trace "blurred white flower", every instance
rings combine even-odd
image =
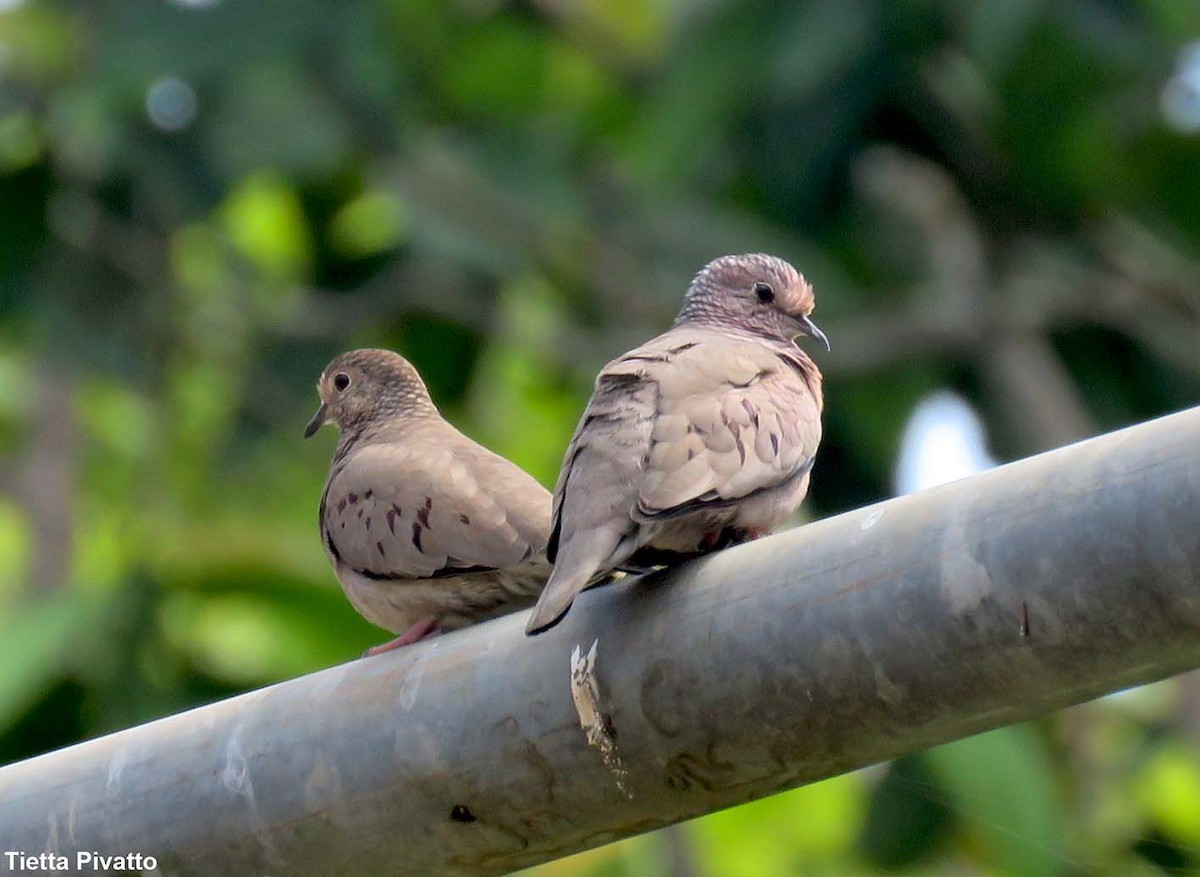
[[[996,463],[987,450],[983,425],[973,408],[958,395],[943,391],[927,396],[914,408],[903,433],[894,474],[894,487],[897,494],[906,494],[959,479],[992,468]]]
[[[197,112],[197,97],[191,86],[180,78],[168,76],[156,80],[148,90],[146,100],[146,109],[151,122],[161,130],[172,132],[185,128],[194,120]]]
[[[1183,49],[1180,54],[1176,70],[1164,85],[1160,97],[1160,107],[1166,122],[1173,128],[1183,133],[1194,133],[1200,130],[1200,42],[1194,42]]]

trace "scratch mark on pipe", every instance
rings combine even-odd
[[[56,813],[52,812],[48,814],[48,831],[47,840],[45,846],[45,851],[55,855],[59,853],[58,819]]]
[[[411,709],[415,704],[431,649],[427,648],[421,650],[399,683],[397,695],[401,707],[406,711]],[[436,642],[430,645],[437,646]]]
[[[75,788],[71,794],[68,807],[67,818],[67,831],[68,839],[73,846],[77,846],[77,842],[75,832],[76,814],[80,796],[79,788]]]
[[[606,766],[613,775],[619,790],[629,799],[633,797],[626,787],[627,772],[617,751],[615,730],[610,718],[602,711],[599,684],[595,672],[598,644],[597,638],[592,644],[586,656],[581,656],[580,645],[575,646],[570,659],[570,683],[573,702],[582,728],[589,746],[599,751]]]
[[[251,836],[258,840],[274,866],[283,868],[286,864],[277,847],[270,837],[268,827],[258,808],[253,785],[249,772],[248,764],[237,738],[238,731],[236,728],[229,738],[226,749],[226,763],[221,774],[222,785],[244,799],[247,807],[248,825]]]
[[[883,509],[876,509],[869,514],[860,524],[860,530],[866,531],[872,528],[883,518],[885,513]]]
[[[109,762],[105,787],[105,797],[109,798],[114,797],[118,794],[122,774],[128,759],[126,750],[122,749],[117,751]]]
[[[948,600],[950,611],[957,616],[976,611],[984,601],[994,593],[995,587],[987,568],[975,556],[972,549],[972,540],[967,531],[965,506],[960,505],[949,512],[940,547],[940,582],[942,591]]]
[[[231,735],[227,745],[226,754],[226,763],[222,773],[222,784],[229,790],[243,796],[253,805],[254,801],[254,792],[252,783],[249,778],[247,765],[236,736]]]
[[[347,799],[336,765],[331,765],[322,754],[318,753],[315,757],[311,770],[303,785],[305,804],[313,812],[323,812],[334,826],[347,830],[354,827],[354,822],[347,810]]]

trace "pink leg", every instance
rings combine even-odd
[[[432,634],[436,628],[437,620],[436,616],[426,616],[417,620],[402,634],[389,642],[370,648],[364,653],[364,657],[374,656],[415,643]]]
[[[706,533],[702,539],[698,554],[703,554],[751,541],[767,535],[769,531],[745,531],[736,529],[732,527],[727,527],[722,530]]]

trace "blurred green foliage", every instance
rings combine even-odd
[[[333,353],[360,344],[396,347],[416,363],[449,417],[549,485],[598,365],[668,324],[690,274],[719,253],[764,249],[792,259],[818,287],[818,315],[835,348],[819,358],[827,374],[827,434],[806,515],[823,516],[889,495],[900,433],[913,406],[934,389],[954,389],[976,406],[998,457],[1012,458],[1197,402],[1200,386],[1200,5],[1179,0],[694,0],[377,0],[331,4],[305,0],[2,1],[0,20],[0,763],[352,658],[381,637],[344,602],[319,548],[314,515],[333,437],[301,442],[317,374]],[[545,877],[847,875],[1151,875],[1200,869],[1200,683],[1184,678],[1006,729],[535,869]]]

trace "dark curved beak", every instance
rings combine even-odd
[[[315,434],[326,422],[327,412],[327,404],[322,403],[317,410],[306,426],[304,432],[304,438],[309,438]]]
[[[807,316],[800,316],[798,321],[804,334],[818,341],[825,347],[827,351],[831,350],[830,344],[827,337],[819,327]]]

